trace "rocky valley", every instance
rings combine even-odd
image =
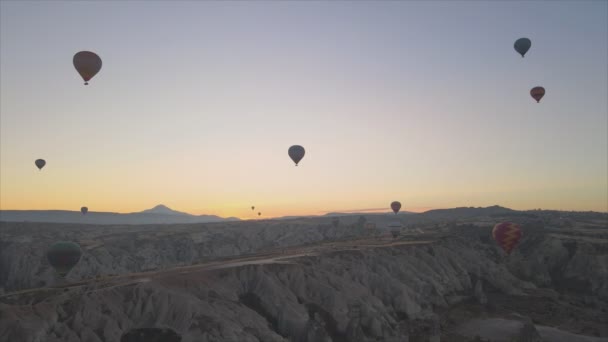
[[[158,327],[171,329],[182,335],[182,341],[296,341],[300,342],[361,341],[608,341],[608,215],[595,213],[519,212],[497,207],[483,208],[464,208],[399,216],[404,227],[397,238],[392,238],[385,228],[387,215],[343,216],[336,227],[326,217],[286,220],[270,220],[174,225],[105,226],[1,222],[0,233],[0,341],[44,342],[67,341],[118,342],[123,333],[137,327]],[[45,258],[46,247],[56,240],[75,240],[83,249],[83,257],[64,281],[59,280]],[[492,224],[504,220],[520,221],[524,236],[512,254],[506,255],[491,238]],[[366,229],[364,222],[375,222],[376,229]]]

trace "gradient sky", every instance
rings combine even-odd
[[[401,200],[404,210],[417,211],[430,208],[499,205],[517,209],[608,210],[608,1],[576,1],[364,2],[201,2],[71,2],[0,2],[0,209],[77,209],[86,204],[91,211],[134,212],[162,203],[174,209],[193,213],[250,218],[253,204],[267,217],[386,207],[394,200]],[[97,52],[103,60],[103,68],[87,87],[72,66],[72,56],[81,49]],[[304,145],[307,154],[296,168],[286,154],[292,144]],[[513,49],[515,39],[529,36],[533,46],[523,60]],[[542,84],[548,92],[539,105],[529,95],[530,88]],[[33,165],[36,158],[48,160],[42,172]]]

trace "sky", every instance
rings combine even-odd
[[[430,1],[368,1],[146,2],[4,1],[0,2],[0,209],[78,209],[85,204],[91,211],[136,212],[162,203],[181,212],[252,218],[251,204],[266,217],[385,208],[398,199],[406,212],[438,208],[499,205],[515,209],[608,210],[608,1],[571,1]],[[74,53],[83,50],[95,51],[104,61],[101,70],[86,87],[71,63]],[[295,143],[306,148],[306,155],[297,168],[286,153]],[[524,59],[514,51],[514,40],[528,36],[533,44]],[[529,95],[530,88],[541,85],[547,93],[538,105]],[[33,161],[43,157],[48,164],[39,172]]]

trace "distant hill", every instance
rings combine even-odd
[[[448,209],[438,209],[427,211],[420,214],[422,215],[430,217],[434,219],[458,219],[482,216],[487,216],[491,217],[503,215],[512,215],[518,211],[496,205],[488,207],[460,207]]]
[[[139,213],[153,214],[166,215],[178,215],[191,216],[195,216],[193,215],[188,213],[176,211],[171,209],[164,205],[160,204],[153,208],[145,210]]]
[[[173,210],[163,205],[157,205],[159,206],[139,212],[122,214],[122,213],[101,212],[89,211],[85,216],[79,211],[51,210],[0,210],[0,221],[11,222],[21,222],[25,221],[32,222],[65,223],[98,224],[176,224],[221,222],[241,220],[234,217],[224,218],[214,215],[194,215]]]
[[[272,218],[272,220],[283,220],[304,219],[317,218],[341,216],[343,217],[352,216],[368,216],[372,215],[376,216],[389,215],[394,215],[392,211],[388,211],[384,213],[372,212],[354,212],[344,213],[334,212],[328,213],[321,215],[312,215],[290,216],[285,216]],[[402,211],[397,215],[410,215],[417,214],[412,212]]]
[[[373,212],[366,213],[366,212],[343,213],[334,212],[325,214],[324,216],[355,216],[376,215],[384,215],[389,214],[394,215],[392,211],[388,210],[385,213]],[[416,213],[404,211],[400,211],[397,215],[405,215],[416,214]]]

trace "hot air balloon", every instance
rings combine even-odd
[[[289,148],[288,153],[288,154],[293,161],[294,161],[296,166],[298,166],[298,163],[301,161],[305,154],[305,151],[303,147],[299,145],[294,145]]]
[[[253,206],[251,206],[251,210],[254,210],[256,208]]]
[[[102,66],[102,61],[100,57],[96,54],[92,52],[88,51],[80,51],[74,55],[73,60],[73,64],[77,71],[86,83],[83,84],[88,85],[88,81],[92,79],[100,70]]]
[[[82,214],[86,214],[88,211],[88,207],[81,207],[81,210]]]
[[[261,216],[261,212],[258,212],[258,216]]]
[[[530,90],[530,94],[539,104],[539,102],[545,94],[545,90],[543,87],[539,86],[535,87]]]
[[[503,222],[495,225],[492,231],[492,236],[503,249],[507,254],[510,254],[515,246],[517,245],[523,234],[519,225],[515,223],[509,222]]]
[[[37,159],[36,161],[35,159],[35,164],[39,169],[40,170],[45,166],[46,162],[44,159]]]
[[[332,221],[332,226],[333,224],[334,228],[337,228],[340,222],[339,218],[334,218]]]
[[[129,331],[122,335],[120,342],[181,342],[182,338],[180,335],[171,329],[151,328],[137,328]]]
[[[65,277],[70,271],[79,261],[82,255],[82,251],[79,245],[73,242],[61,241],[52,245],[47,252],[47,258],[51,266],[55,268],[56,272],[62,277]]]
[[[515,49],[522,57],[523,58],[524,56],[530,48],[531,47],[531,43],[530,39],[526,38],[520,38],[514,43],[514,47]]]
[[[395,201],[390,204],[391,208],[394,212],[396,214],[398,213],[401,207],[401,203],[397,201]]]

